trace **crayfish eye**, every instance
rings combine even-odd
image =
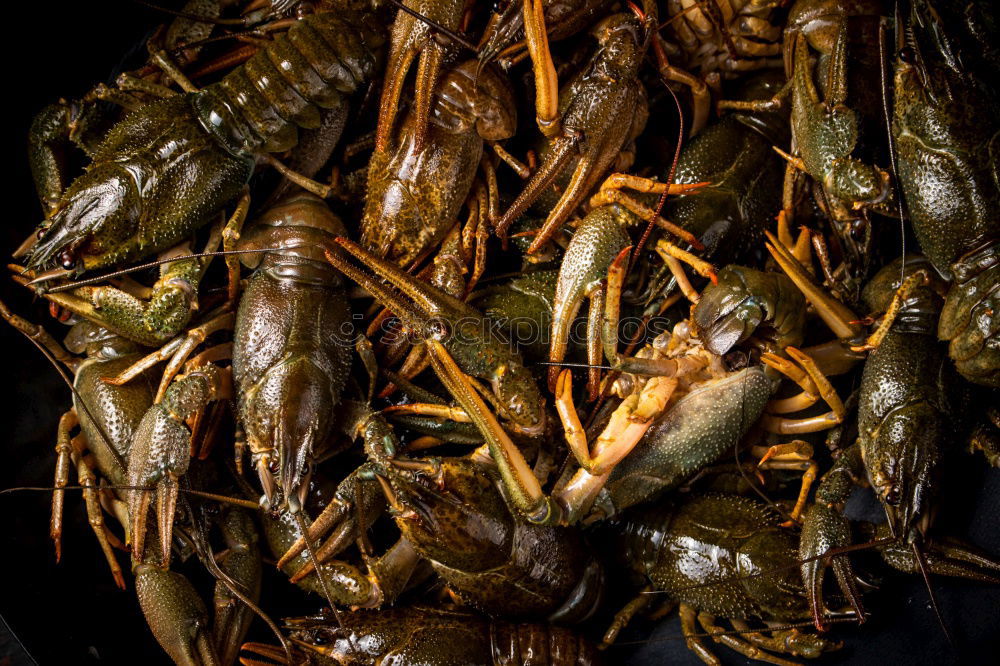
[[[62,251],[59,255],[59,262],[62,267],[67,270],[71,270],[75,268],[77,263],[77,258],[74,250],[70,249]]]
[[[867,222],[861,218],[851,221],[850,230],[851,237],[858,242],[864,242],[867,230]]]
[[[268,469],[271,473],[276,475],[280,470],[280,464],[277,458],[269,461],[268,465]]]
[[[908,46],[901,49],[898,53],[898,58],[903,62],[907,64],[914,64],[916,61],[916,55],[914,49]]]

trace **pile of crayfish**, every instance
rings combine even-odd
[[[46,301],[56,322],[36,323],[0,303],[0,314],[71,380],[73,406],[57,423],[50,534],[60,559],[65,496],[80,489],[97,544],[118,587],[133,587],[155,641],[178,664],[621,664],[614,642],[630,623],[677,610],[686,646],[707,664],[719,664],[713,643],[752,659],[787,665],[839,649],[838,628],[868,620],[865,601],[885,575],[959,578],[1000,585],[1000,560],[934,521],[955,458],[1000,467],[1000,90],[989,70],[997,60],[997,6],[968,0],[502,0],[191,0],[168,8],[138,67],[39,112],[29,134],[29,163],[45,219],[12,254],[10,279]],[[272,619],[261,583],[268,566],[297,588],[312,615]],[[854,520],[844,506],[861,492],[882,507],[876,521]],[[215,589],[200,589],[179,568],[202,565]]]

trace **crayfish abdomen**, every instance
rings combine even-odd
[[[374,610],[360,610],[349,613],[341,612],[336,620],[329,614],[287,619],[286,624],[303,661],[298,663],[333,664],[375,663],[407,665],[484,664],[495,666],[590,666],[602,662],[593,644],[567,629],[543,624],[514,624],[485,618],[462,610],[416,606]],[[259,644],[246,644],[244,651],[281,660],[285,654],[278,649]]]
[[[344,108],[346,118],[346,95],[353,93],[376,69],[379,48],[384,39],[369,15],[349,12],[327,12],[309,16],[293,25],[288,31],[218,83],[194,94],[191,100],[205,129],[233,154],[284,151],[296,145],[298,128],[313,129],[320,126],[320,109]]]
[[[320,109],[339,109],[346,119],[346,97],[376,69],[382,37],[367,14],[332,12],[305,17],[221,81],[200,90],[140,106],[113,127],[94,155],[91,167],[71,183],[54,207],[37,240],[29,239],[18,253],[30,253],[29,269],[45,269],[57,264],[63,268],[51,277],[133,261],[173,246],[202,226],[240,194],[253,172],[257,153],[290,149],[297,142],[298,130],[320,126]],[[47,184],[39,183],[40,192],[47,192]]]

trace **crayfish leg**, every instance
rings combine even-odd
[[[788,528],[799,522],[806,505],[810,489],[817,476],[818,470],[818,464],[812,459],[813,451],[812,446],[803,440],[793,440],[795,441],[774,445],[768,448],[761,457],[758,465],[759,469],[798,470],[804,472],[801,481],[800,491],[795,504],[790,514],[790,522],[782,525]]]
[[[817,313],[838,338],[845,339],[855,338],[862,331],[857,323],[859,319],[849,308],[830,296],[818,285],[813,280],[807,270],[776,236],[768,231],[764,231],[769,242],[765,245],[774,259],[785,273],[795,284],[817,311]]]
[[[792,346],[786,348],[786,352],[799,364],[804,373],[792,369],[793,365],[769,354],[764,362],[773,368],[785,374],[798,383],[808,397],[802,401],[807,402],[815,396],[823,399],[830,408],[830,412],[817,416],[795,419],[764,414],[760,423],[765,430],[780,434],[800,434],[828,429],[842,422],[846,416],[846,408],[830,382],[810,357]],[[780,401],[778,405],[778,409],[786,409],[795,402]]]
[[[105,378],[105,382],[114,385],[122,385],[136,378],[152,367],[164,361],[169,361],[167,367],[164,371],[155,399],[156,404],[161,402],[167,390],[196,347],[215,331],[231,329],[236,318],[232,312],[224,312],[200,325],[190,329],[183,335],[173,339],[158,350],[137,361],[114,377]]]
[[[905,303],[915,289],[928,283],[929,279],[926,273],[922,270],[918,270],[906,278],[896,291],[877,329],[859,346],[852,346],[851,350],[857,352],[870,351],[878,348],[891,328]]]
[[[699,612],[697,618],[699,623],[705,631],[710,634],[715,642],[722,644],[750,659],[761,661],[779,666],[798,666],[796,662],[773,655],[743,638],[733,635],[715,623],[715,618],[704,612]]]
[[[662,37],[656,32],[653,37],[653,47],[656,55],[659,74],[663,79],[686,86],[690,89],[692,98],[692,121],[688,136],[693,137],[706,126],[711,110],[711,92],[705,80],[669,63],[665,51],[660,42]]]
[[[682,633],[685,639],[686,645],[692,652],[706,664],[710,666],[721,666],[721,662],[712,652],[700,636],[696,624],[697,611],[694,608],[686,604],[682,603],[679,608],[679,613]]]
[[[249,187],[246,187],[241,196],[233,213],[225,224],[222,233],[223,250],[227,252],[236,251],[241,231],[248,214],[250,203]],[[234,254],[227,254],[225,258],[228,275],[228,288],[227,295],[229,303],[235,303],[238,296],[240,284],[240,258]]]
[[[592,208],[602,205],[615,204],[622,206],[644,221],[654,219],[657,225],[691,245],[698,250],[704,249],[698,238],[688,231],[670,222],[659,215],[651,208],[626,194],[621,190],[628,189],[642,193],[678,196],[693,193],[711,184],[707,182],[691,183],[664,183],[652,179],[625,173],[616,172],[609,175],[602,183],[597,194],[591,197],[589,204]]]
[[[75,464],[77,477],[83,489],[83,495],[89,523],[102,550],[116,584],[121,589],[125,589],[125,582],[121,567],[113,551],[112,540],[117,541],[104,522],[103,511],[100,503],[97,476],[92,468],[93,460],[87,458],[86,439],[82,433],[70,439],[70,432],[78,423],[75,412],[71,410],[60,419],[56,450],[58,454],[55,488],[59,489],[67,485],[70,463]],[[55,543],[57,562],[61,556],[62,496],[63,490],[58,490],[53,494],[50,533]]]
[[[599,649],[605,649],[615,642],[619,634],[631,621],[636,615],[646,609],[653,599],[653,589],[651,585],[646,585],[638,594],[616,613],[612,622],[603,636]]]
[[[55,470],[54,491],[52,496],[50,526],[50,536],[54,543],[55,555],[57,564],[61,559],[61,546],[64,500],[65,491],[62,489],[68,484],[72,449],[70,442],[72,429],[77,426],[79,422],[75,412],[71,409],[62,415],[58,424],[55,450],[57,455]]]
[[[523,10],[524,26],[528,51],[532,61],[536,93],[535,101],[537,125],[542,134],[547,137],[557,136],[561,129],[559,109],[559,91],[557,74],[549,49],[545,25],[543,0],[523,0]]]

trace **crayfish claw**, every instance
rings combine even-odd
[[[240,664],[247,666],[269,666],[272,664],[289,664],[286,660],[286,653],[280,646],[270,645],[262,643],[249,642],[243,644],[240,649],[239,660]]]
[[[148,510],[154,496],[157,501],[157,523],[160,533],[161,567],[169,567],[172,527],[179,491],[178,479],[186,474],[190,462],[191,432],[184,421],[219,397],[224,389],[226,375],[216,367],[209,365],[174,382],[165,393],[163,401],[150,407],[136,428],[128,463],[127,476],[129,489],[127,502],[130,519],[134,558],[141,563],[145,557],[144,543]]]
[[[927,568],[933,574],[967,579],[992,584],[1000,584],[1000,560],[981,551],[973,546],[958,539],[949,537],[920,543],[923,558]],[[894,568],[907,573],[919,573],[920,566],[911,544],[900,541],[893,541],[880,549],[883,560]],[[885,526],[880,526],[875,536],[879,538],[886,538],[888,530]]]
[[[156,639],[171,658],[178,664],[193,665],[212,665],[221,663],[214,647],[207,610],[203,602],[188,579],[180,574],[154,565],[140,564],[135,567],[137,596],[148,623]]]
[[[865,616],[852,567],[846,554],[832,555],[828,554],[851,544],[851,532],[848,520],[834,508],[818,502],[808,509],[804,517],[799,552],[802,561],[801,573],[814,624],[818,631],[826,631],[825,617],[826,611],[822,596],[823,578],[827,567],[832,565],[838,583],[861,622]]]

